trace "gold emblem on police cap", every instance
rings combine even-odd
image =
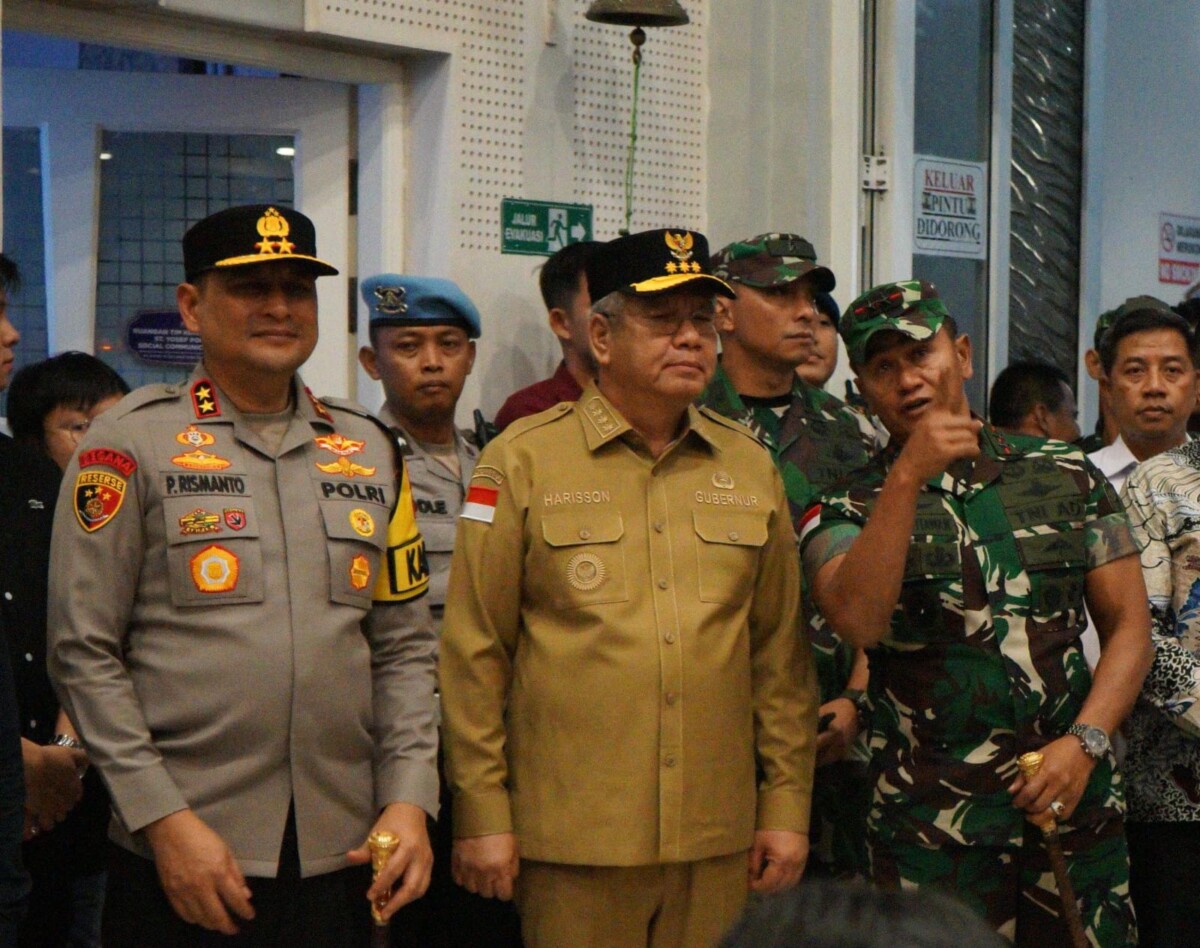
[[[256,226],[257,231],[263,239],[255,244],[255,248],[262,254],[274,254],[283,255],[292,254],[296,245],[287,239],[290,232],[290,225],[277,209],[270,206],[258,220]]]
[[[572,587],[581,591],[591,591],[596,589],[604,583],[608,575],[608,571],[602,560],[594,554],[586,552],[575,554],[567,563],[567,580]]]
[[[732,477],[728,472],[723,471],[719,471],[713,474],[711,481],[714,487],[721,489],[732,489],[734,486],[734,481]]]
[[[698,273],[702,270],[700,264],[692,259],[693,253],[694,237],[689,231],[677,234],[668,231],[663,235],[670,253],[674,260],[667,263],[665,269],[668,274],[683,273]]]

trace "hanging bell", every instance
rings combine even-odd
[[[585,13],[585,18],[590,21],[607,24],[640,27],[668,27],[689,24],[689,16],[677,0],[593,0]]]

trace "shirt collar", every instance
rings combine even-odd
[[[581,420],[589,451],[595,452],[598,448],[629,433],[637,433],[634,428],[599,390],[594,380],[583,391],[573,408]],[[682,441],[694,436],[714,451],[719,450],[711,428],[714,423],[705,417],[693,404],[687,408],[686,428],[678,441]]]

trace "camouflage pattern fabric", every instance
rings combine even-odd
[[[844,312],[839,323],[838,330],[846,346],[852,366],[866,363],[866,349],[869,339],[878,332],[886,330],[898,332],[915,340],[931,339],[949,314],[934,285],[924,280],[910,280],[885,284],[872,288],[854,300]]]
[[[1006,789],[1017,775],[1016,757],[1063,735],[1075,719],[1092,685],[1079,640],[1084,627],[1083,592],[1086,571],[1137,551],[1122,506],[1102,475],[1077,449],[1059,442],[1004,434],[985,424],[980,437],[981,455],[928,482],[920,495],[901,595],[887,636],[870,653],[871,755],[877,779],[868,827],[873,844],[1020,846],[1025,832],[1024,814],[1013,807]],[[818,520],[809,519],[801,547],[805,572],[810,581],[823,564],[848,549],[869,517],[896,451],[890,448],[821,499]],[[1111,755],[1097,764],[1072,820],[1063,825],[1063,834],[1122,816],[1125,807],[1121,782]]]
[[[782,417],[766,406],[747,407],[720,366],[698,403],[747,426],[770,452],[782,478],[794,523],[822,492],[850,471],[866,463],[874,448],[875,431],[864,415],[850,408],[834,396],[797,378],[794,383],[791,404]],[[860,789],[865,782],[860,758],[851,768],[833,764],[817,770],[813,795],[812,862],[823,862],[835,875],[840,871],[865,873],[865,825],[866,799]],[[839,696],[846,689],[854,659],[854,650],[832,634],[806,597],[805,604],[822,704]]]
[[[893,890],[903,887],[931,887],[944,891],[981,915],[1000,933],[1022,948],[1044,948],[1071,944],[1062,913],[1061,902],[1040,832],[1027,823],[1021,847],[964,846],[950,845],[933,848],[914,844],[871,845],[872,871],[878,886]],[[1070,833],[1061,839],[1070,877],[1090,943],[1101,948],[1123,948],[1137,944],[1137,930],[1128,888],[1128,857],[1122,820],[1116,819]]]
[[[801,236],[783,233],[768,233],[732,243],[722,248],[712,256],[713,274],[724,280],[743,284],[760,289],[788,284],[801,277],[808,276],[813,287],[820,292],[829,293],[836,287],[836,278],[828,268],[818,264],[816,252],[812,244]]]

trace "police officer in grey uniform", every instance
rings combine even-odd
[[[367,898],[382,900],[387,916],[425,891],[432,861],[425,819],[437,811],[433,690],[437,639],[423,595],[428,581],[408,483],[392,437],[364,408],[338,399],[317,400],[296,373],[317,342],[316,277],[337,272],[317,257],[312,221],[289,208],[260,205],[222,210],[193,226],[184,237],[185,280],[176,293],[184,325],[200,336],[204,357],[184,385],[146,385],[93,425],[64,474],[51,551],[49,665],[59,696],[112,796],[115,814],[103,934],[105,946],[366,945],[372,926]],[[399,848],[372,884],[366,840],[374,829],[399,836]]]
[[[433,277],[381,274],[362,281],[361,292],[370,314],[370,345],[360,348],[359,359],[367,374],[382,383],[386,402],[377,415],[398,437],[411,483],[417,520],[424,538],[430,576],[429,602],[436,622],[441,622],[457,519],[480,451],[473,432],[455,428],[455,410],[475,358],[475,339],[481,335],[480,313],[465,293],[452,281]]]
[[[361,292],[370,314],[370,345],[360,348],[359,360],[369,375],[382,383],[386,402],[378,415],[397,436],[411,482],[417,521],[424,536],[430,576],[430,605],[439,626],[444,606],[456,526],[479,453],[474,433],[455,428],[455,408],[475,359],[475,340],[480,334],[480,312],[456,284],[446,279],[380,273],[363,281]],[[508,948],[521,945],[518,919],[512,904],[483,898],[455,884],[450,871],[452,839],[448,788],[442,781],[439,822],[430,829],[435,858],[430,888],[424,899],[404,908],[393,926],[393,944],[400,948]]]

